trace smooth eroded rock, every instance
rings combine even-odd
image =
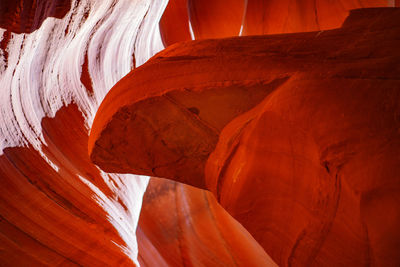
[[[275,262],[283,266],[361,266],[365,265],[394,266],[400,264],[398,253],[400,246],[400,208],[399,153],[400,131],[400,68],[398,51],[400,31],[398,22],[399,8],[354,10],[341,29],[319,32],[209,40],[184,43],[172,46],[154,57],[149,62],[125,77],[107,95],[96,116],[89,142],[90,158],[103,169],[160,176],[211,190],[224,208],[248,230]]]

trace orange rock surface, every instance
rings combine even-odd
[[[99,170],[90,162],[86,152],[88,135],[84,125],[82,115],[74,104],[60,110],[54,118],[45,118],[42,123],[48,146],[44,148],[44,152],[60,169],[56,172],[32,147],[22,148],[6,148],[0,159],[0,174],[2,186],[0,188],[0,245],[1,249],[0,258],[1,266],[133,266],[132,261],[117,244],[125,243],[108,219],[108,215],[93,197],[93,193],[82,180],[76,179],[77,174],[87,178],[109,197],[118,199],[118,195],[111,191],[100,175]],[[251,235],[220,206],[209,192],[169,181],[152,178],[143,201],[143,207],[137,231],[139,250],[139,261],[142,266],[183,266],[187,265],[220,266],[275,266],[275,264]],[[119,199],[121,205],[127,209],[123,199]],[[74,126],[66,129],[65,124]]]
[[[400,6],[400,2],[383,0],[332,0],[328,1],[324,0],[249,0],[243,1],[239,0],[229,1],[228,6],[226,1],[218,0],[209,1],[199,0],[170,0],[160,23],[161,32],[165,37],[163,43],[167,46],[179,41],[191,40],[188,29],[190,22],[194,39],[218,38],[242,35],[255,35],[300,32],[334,29],[340,27],[352,9],[374,7]]]
[[[168,180],[156,178],[152,178],[144,197],[138,229],[139,261],[142,266],[266,266],[277,266],[249,233],[220,206],[210,192]]]
[[[169,2],[164,12],[159,24],[161,36],[165,47],[177,42],[191,40],[189,21],[187,9],[187,0],[174,0]]]
[[[246,6],[246,1],[238,0],[233,0],[229,1],[229,7],[227,7],[226,1],[222,0],[207,1],[197,0],[188,0],[188,12],[195,39],[215,38],[239,35],[242,23],[243,23],[243,17]]]
[[[340,27],[348,15],[350,10],[358,8],[379,7],[384,7],[388,6],[388,1],[382,0],[336,0],[332,1],[318,0],[271,0],[267,1],[263,0],[249,0],[248,2],[243,30],[243,35],[283,33],[301,32],[332,29]]]
[[[98,169],[90,163],[85,151],[88,135],[83,123],[83,119],[80,112],[74,104],[60,110],[54,119],[44,119],[42,124],[46,134],[47,145],[44,149],[44,153],[58,165],[59,171],[54,170],[32,147],[6,148],[0,159],[0,175],[1,179],[0,196],[0,234],[1,246],[0,260],[2,266],[94,266],[115,265],[130,266],[133,262],[112,242],[123,243],[117,232],[107,219],[105,212],[92,197],[93,193],[82,181],[75,178],[77,174],[91,178],[91,182],[96,183],[108,196],[112,194],[101,178]],[[75,127],[65,128],[65,124],[71,124]]]
[[[163,177],[210,190],[225,209],[249,231],[276,263],[283,266],[396,266],[400,264],[400,182],[399,177],[400,105],[400,55],[398,51],[400,31],[399,18],[400,10],[395,8],[380,9],[363,9],[353,11],[340,29],[328,31],[268,36],[258,36],[189,42],[171,46],[125,77],[110,91],[98,110],[89,139],[90,159],[106,171],[125,172]]]
[[[118,51],[119,45],[111,48],[107,41],[101,40],[101,50],[96,50],[96,38],[117,33],[121,26],[109,18],[124,16],[126,11],[132,11],[132,1],[0,1],[0,175],[0,266],[134,266],[137,260],[143,266],[202,266],[206,265],[276,266],[271,259],[249,233],[220,206],[209,192],[164,180],[151,180],[143,204],[144,209],[138,226],[137,217],[141,209],[143,192],[148,183],[145,177],[142,182],[134,182],[140,178],[105,174],[90,162],[87,152],[88,131],[91,108],[94,112],[104,93],[96,82],[96,74],[101,73],[101,79],[113,66],[97,69],[93,67],[93,59],[104,60],[103,51]],[[91,40],[89,45],[84,38],[89,29]],[[72,54],[68,52],[71,42],[75,44]],[[93,29],[93,18],[98,19],[97,28]],[[121,72],[118,61],[116,71]],[[102,27],[108,27],[106,32],[101,31]],[[68,60],[58,64],[66,56]],[[107,20],[101,17],[102,10]],[[61,97],[62,103],[57,102]]]

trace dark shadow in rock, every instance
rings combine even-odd
[[[0,0],[0,28],[3,28],[15,33],[30,33],[38,29],[47,17],[52,17],[61,19],[67,14],[71,7],[71,0],[16,0],[11,1],[9,0]]]

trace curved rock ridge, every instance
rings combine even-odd
[[[334,29],[340,27],[352,9],[374,7],[389,7],[400,6],[400,1],[374,0],[292,0],[230,0],[227,7],[227,2],[222,0],[207,1],[203,0],[170,0],[160,23],[164,45],[168,46],[179,41],[186,41],[194,39],[219,38],[225,37],[302,32]]]
[[[138,215],[133,212],[140,209],[141,199],[137,200],[137,194],[143,193],[147,184],[146,180],[137,180],[133,177],[125,181],[123,176],[105,174],[92,165],[85,153],[88,135],[81,113],[76,105],[71,104],[57,112],[55,117],[42,119],[42,125],[46,142],[39,153],[33,146],[6,148],[0,159],[1,196],[0,212],[1,216],[1,241],[2,252],[0,256],[1,262],[6,266],[49,266],[60,265],[77,266],[81,265],[90,266],[118,265],[131,266],[136,259],[137,247],[134,235]],[[65,129],[65,125],[74,125]]]
[[[2,1],[0,5],[0,178],[1,185],[0,210],[0,266],[131,266],[138,263],[137,258],[138,249],[135,235],[143,196],[149,178],[104,173],[91,163],[87,155],[88,134],[97,107],[110,88],[130,70],[144,62],[157,51],[163,48],[158,28],[158,23],[167,1],[93,0],[51,1]]]
[[[163,46],[157,26],[166,1],[0,1],[0,94],[0,174],[1,190],[0,215],[0,261],[2,266],[130,266],[139,264],[143,266],[209,266],[276,266],[271,259],[249,233],[222,208],[211,194],[201,190],[163,180],[151,180],[144,199],[144,210],[138,222],[143,196],[148,184],[148,177],[105,173],[90,162],[87,153],[88,130],[92,123],[94,112],[109,88],[131,69],[143,63]]]
[[[100,106],[95,118],[89,140],[90,159],[106,171],[154,175],[209,189],[225,209],[247,229],[277,264],[284,266],[396,266],[400,264],[398,252],[400,248],[400,182],[398,178],[400,162],[400,105],[400,55],[398,50],[400,31],[398,8],[352,10],[342,28],[328,31],[265,36],[254,36],[189,42],[172,45],[126,76],[112,88]]]

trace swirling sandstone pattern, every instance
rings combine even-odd
[[[129,266],[139,263],[143,266],[213,265],[218,266],[234,265],[273,266],[273,262],[252,236],[220,207],[209,193],[166,181],[152,181],[149,186],[137,232],[138,242],[135,234],[143,197],[149,178],[104,173],[91,163],[87,155],[88,132],[98,105],[109,89],[123,76],[133,68],[143,63],[163,46],[157,25],[166,1],[1,1],[0,68],[0,112],[0,143],[1,147],[0,164],[1,197],[0,208],[0,266]],[[189,218],[197,212],[196,220]]]
[[[156,25],[166,3],[145,1],[1,1],[0,30],[0,171],[1,190],[0,215],[0,265],[13,266],[63,265],[104,266],[131,265],[137,261],[137,244],[135,234],[143,194],[147,184],[147,178],[142,178],[104,173],[91,163],[87,155],[87,144],[88,132],[95,110],[110,87],[135,66],[134,59],[138,65],[158,49],[162,48],[160,38],[152,40],[152,36],[157,36]]]
[[[354,12],[342,30],[304,34],[205,41],[172,46],[118,82],[125,75],[142,64],[164,47],[180,41],[231,36],[324,30],[339,27],[351,8],[399,5],[398,1],[302,1],[257,1],[142,0],[0,0],[0,266],[246,266],[307,265],[398,265],[399,235],[398,131],[399,123],[398,10]],[[106,173],[90,162],[87,152],[89,132],[96,112],[105,95],[117,83],[98,113],[89,146],[93,149],[95,140],[102,145],[90,156],[106,170],[162,176],[210,190],[210,192],[169,180],[124,174]],[[110,125],[112,130],[107,133],[98,121],[108,124],[108,116],[121,109]],[[135,90],[124,96],[116,88],[134,86]],[[134,114],[124,104],[134,102]],[[132,119],[132,123],[122,124],[120,120]],[[118,102],[109,101],[113,94]],[[105,135],[98,141],[99,132]]]

